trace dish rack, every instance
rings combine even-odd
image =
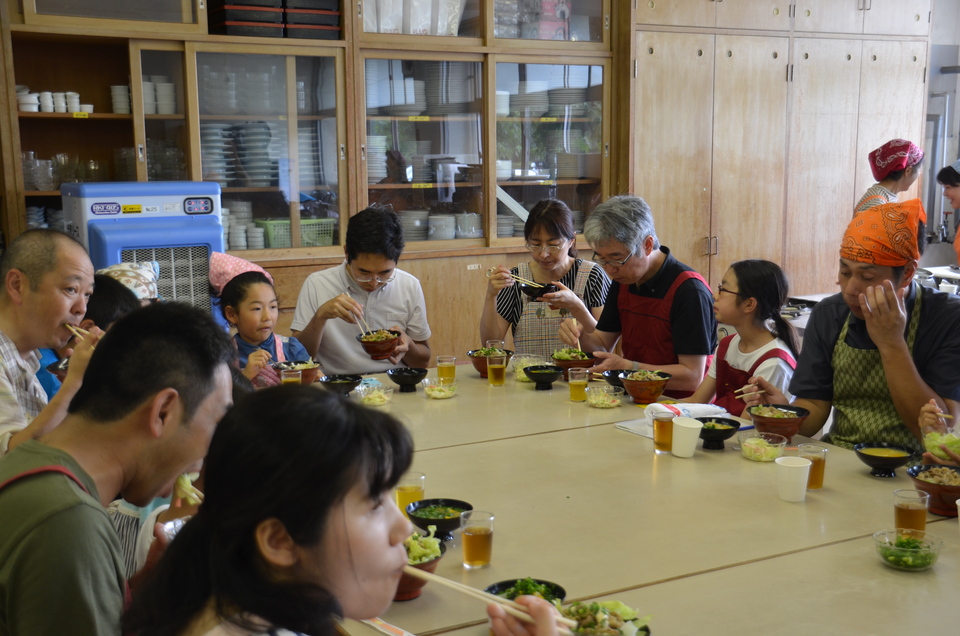
[[[314,247],[329,246],[333,244],[333,237],[337,219],[300,219],[301,247]],[[290,219],[257,219],[253,221],[256,226],[264,229],[265,243],[266,248],[287,248],[292,247],[290,223]]]

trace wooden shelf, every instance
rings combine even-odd
[[[499,186],[513,187],[522,186],[540,186],[563,185],[599,184],[601,179],[585,178],[563,178],[561,179],[516,180],[496,181]]]
[[[473,121],[480,117],[480,112],[472,113],[447,114],[437,115],[401,116],[375,115],[367,115],[367,121],[391,121],[421,123],[425,122],[454,121]]]
[[[157,120],[184,121],[186,118],[184,114],[145,114],[144,117],[146,121]]]
[[[62,113],[28,112],[18,111],[19,118],[24,119],[28,119],[81,120],[132,120],[133,114],[101,113]],[[78,117],[74,115],[87,115],[84,117]]]
[[[368,184],[368,189],[373,190],[423,189],[435,189],[439,187],[449,187],[452,185],[458,187],[479,187],[483,185],[478,182],[464,182],[456,181],[452,183],[400,183],[378,184]]]
[[[552,116],[530,117],[499,116],[495,119],[499,122],[545,123],[600,123],[599,119],[591,117],[572,117]]]

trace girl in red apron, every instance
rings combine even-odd
[[[796,333],[792,326],[781,317],[780,312],[788,297],[788,284],[783,271],[774,263],[756,258],[732,263],[714,294],[714,306],[717,321],[734,327],[736,333],[721,340],[707,375],[694,394],[681,401],[697,403],[714,403],[725,408],[731,414],[738,416],[744,411],[744,403],[734,391],[746,385],[749,378],[759,374],[789,397],[787,390],[799,354]]]
[[[303,345],[294,338],[276,335],[273,330],[278,318],[278,303],[272,277],[260,267],[243,259],[220,253],[213,253],[210,264],[210,284],[219,299],[220,310],[223,316],[236,330],[233,340],[238,351],[240,367],[244,375],[258,388],[280,384],[279,374],[272,366],[274,362],[296,361],[307,362],[310,357]]]

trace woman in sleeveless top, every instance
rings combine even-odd
[[[874,206],[898,202],[898,193],[907,191],[916,181],[921,172],[924,152],[918,145],[904,139],[893,139],[870,153],[869,158],[871,170],[877,182],[867,190],[855,206],[854,214]]]
[[[530,212],[524,228],[524,234],[532,259],[513,268],[497,267],[489,276],[480,324],[480,342],[504,339],[508,329],[512,329],[514,348],[518,351],[549,357],[557,350],[567,347],[559,338],[558,332],[561,321],[571,317],[592,329],[600,315],[611,281],[602,268],[594,263],[576,257],[575,236],[572,213],[562,201],[546,199],[539,202]],[[559,290],[533,301],[523,293],[510,274],[541,284],[555,284]]]

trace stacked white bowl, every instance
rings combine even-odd
[[[67,91],[65,93],[67,112],[73,113],[77,112],[81,112],[80,96],[78,92]]]
[[[248,249],[247,236],[247,230],[246,226],[238,223],[231,223],[229,231],[229,249],[234,250],[244,250]]]
[[[230,249],[229,244],[229,232],[231,225],[231,216],[229,208],[221,207],[221,224],[223,228],[223,234],[224,248],[225,250]]]
[[[111,85],[110,90],[111,90],[112,108],[113,113],[124,114],[129,114],[131,110],[129,87],[128,85]],[[68,92],[67,96],[69,100],[70,95]]]
[[[26,209],[26,220],[28,229],[41,228],[47,228],[44,211],[44,208],[39,206],[28,206]]]
[[[175,84],[167,82],[162,83],[155,83],[156,102],[158,114],[172,115],[176,113],[177,106],[176,101]]]
[[[454,215],[450,214],[434,214],[429,216],[429,240],[447,240],[456,238],[456,220]]]
[[[513,215],[501,215],[503,214],[497,216],[497,237],[512,237],[514,234],[514,228]]]
[[[27,93],[18,93],[17,97],[18,105],[18,110],[22,112],[39,112],[40,108],[39,98],[39,94],[26,92]]]
[[[367,139],[366,151],[368,183],[378,183],[387,176],[387,158],[386,154],[387,146],[387,137],[369,135]]]
[[[157,114],[157,98],[155,84],[152,82],[142,81],[143,103],[144,114]]]
[[[52,94],[54,105],[54,112],[61,113],[66,113],[67,111],[66,96],[64,92],[54,92]]]
[[[252,224],[247,224],[247,243],[248,249],[264,249],[265,245],[265,236],[264,238],[265,229]]]
[[[521,116],[528,117],[541,117],[550,107],[546,81],[532,80],[518,82],[517,94],[510,96],[510,111],[520,111]]]
[[[54,112],[55,107],[53,93],[48,91],[39,92],[39,98],[40,112]]]

